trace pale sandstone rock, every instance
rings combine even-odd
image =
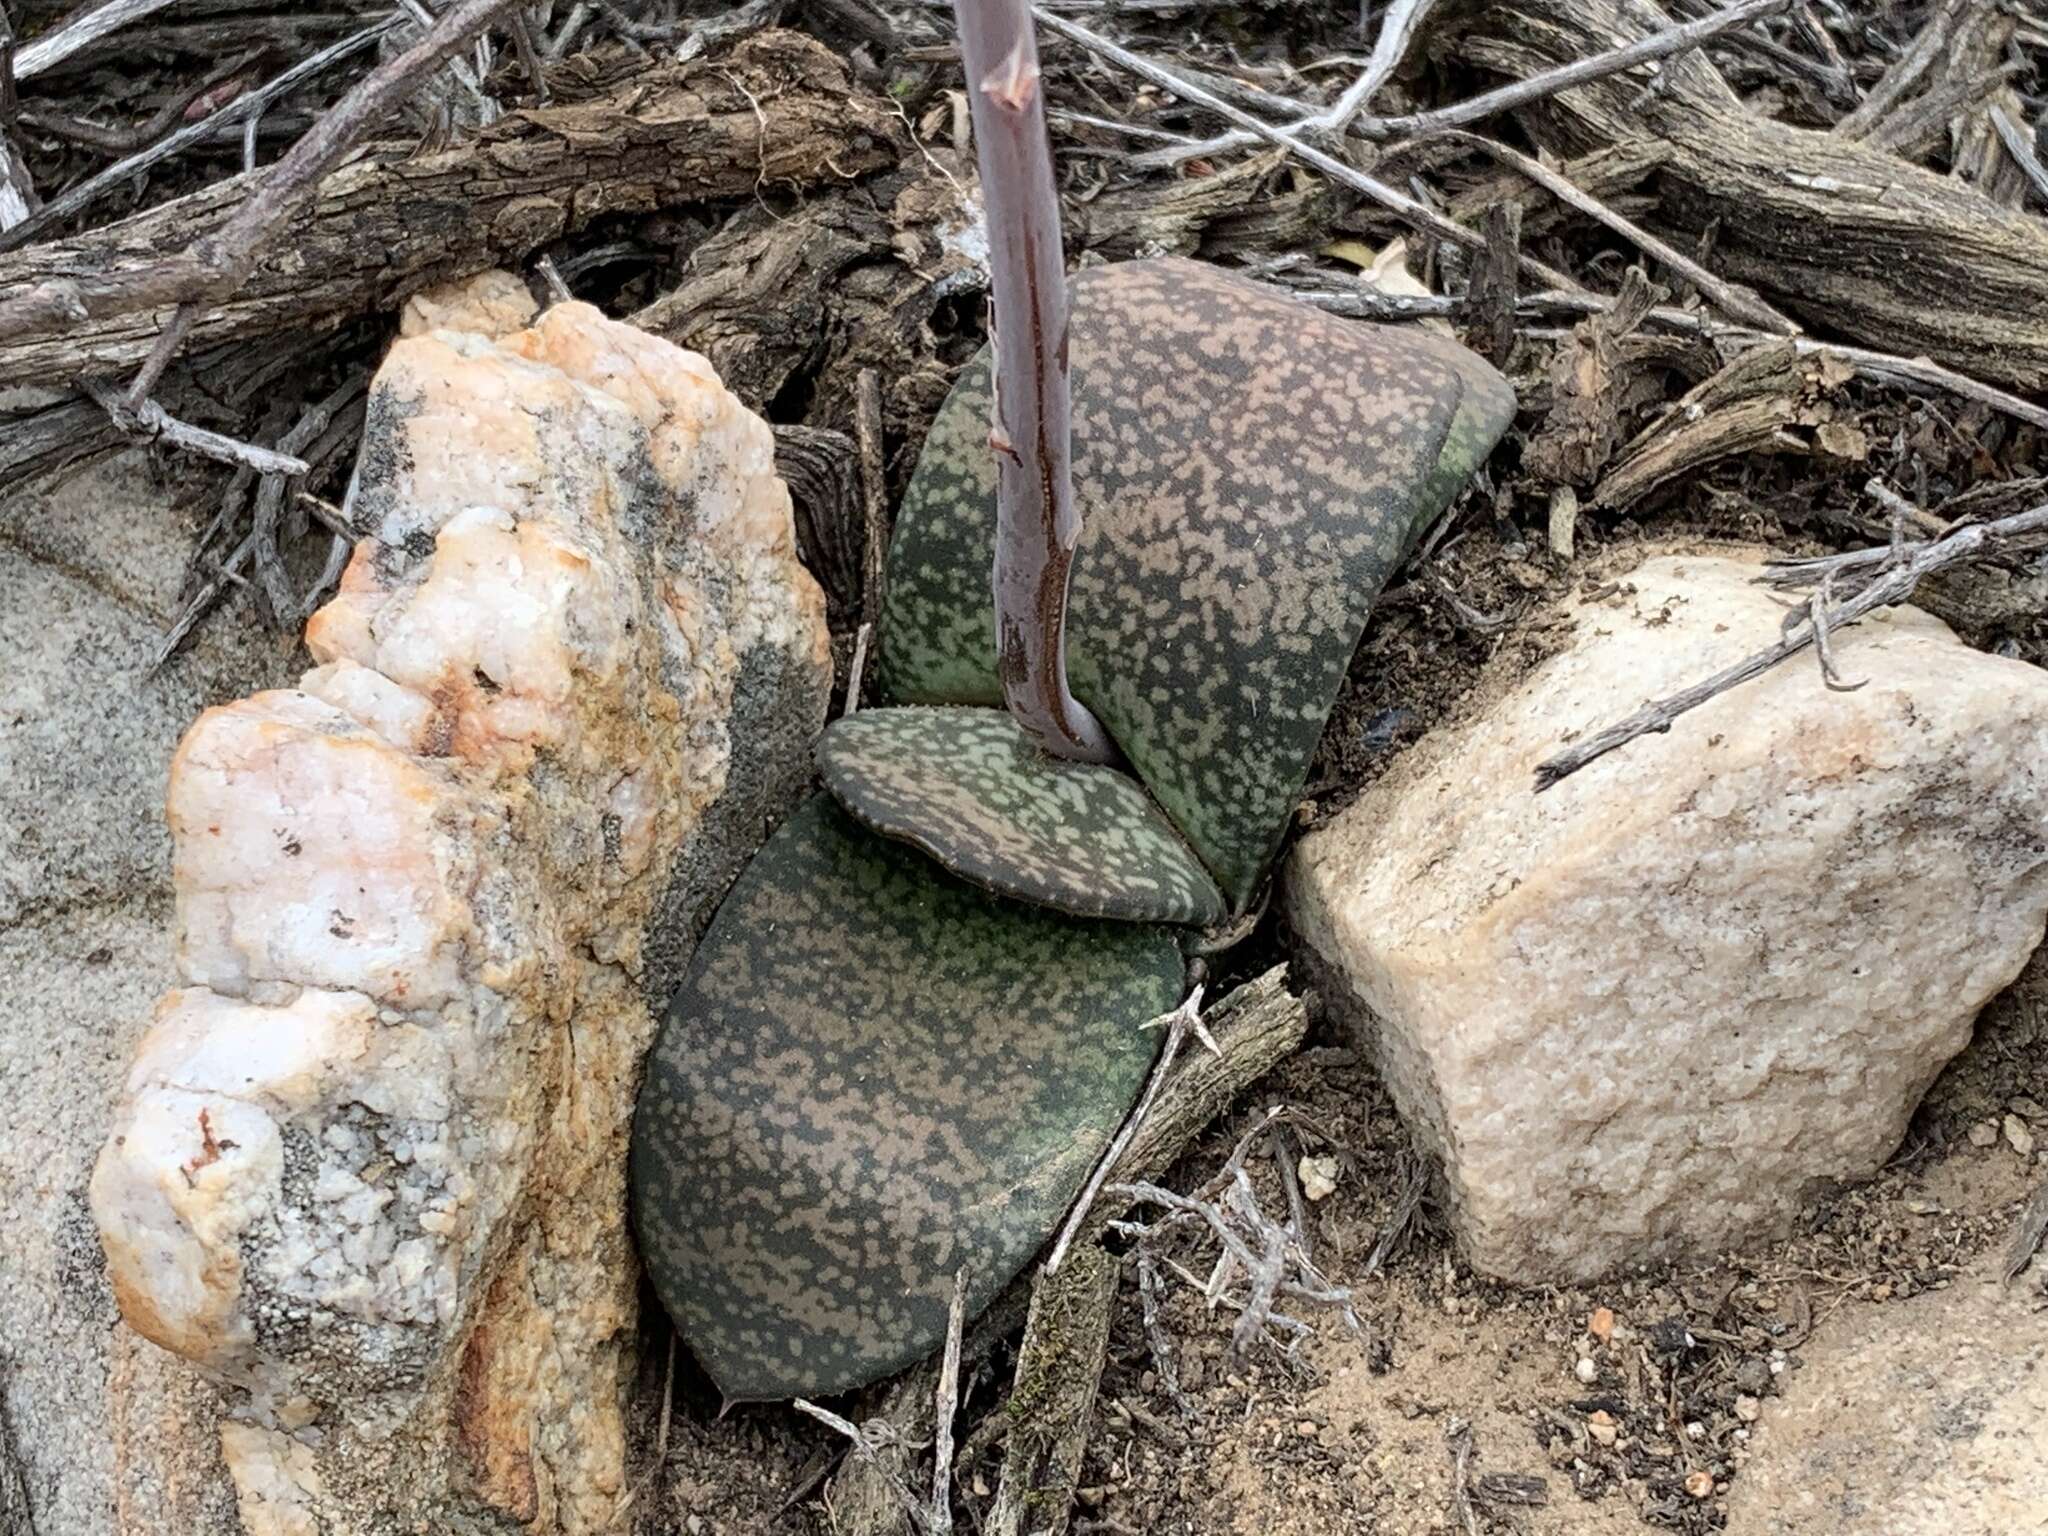
[[[773,474],[771,432],[727,394],[703,361],[573,303],[498,341],[476,329],[419,332],[397,343],[374,385],[352,509],[362,540],[334,600],[307,627],[316,665],[299,684],[206,711],[179,745],[170,776],[177,980],[137,1052],[91,1191],[114,1292],[127,1324],[229,1389],[220,1447],[250,1533],[345,1533],[513,1522],[533,1532],[613,1530],[625,1493],[623,1409],[638,1273],[626,1233],[625,1156],[634,1092],[657,1010],[710,905],[776,808],[804,782],[831,675],[820,593],[796,561],[788,493]]]
[[[2048,1325],[2030,1288],[2002,1286],[1980,1266],[1945,1289],[1881,1307],[1855,1306],[1834,1314],[1800,1351],[1799,1368],[1780,1378],[1783,1396],[1762,1403],[1748,1464],[1734,1481],[1729,1500],[1728,1536],[2028,1536],[2048,1528]]]
[[[1406,1117],[1445,1165],[1462,1242],[1480,1269],[1525,1282],[1586,1279],[1629,1262],[1709,1251],[1779,1230],[1816,1181],[1867,1177],[1896,1147],[1925,1088],[1967,1040],[1977,1009],[2016,975],[2041,938],[2048,905],[2048,679],[2032,667],[1970,651],[1933,617],[1901,609],[1841,635],[1838,662],[1863,690],[1831,693],[1805,656],[1604,758],[1540,796],[1531,793],[1532,769],[1570,734],[1595,730],[1774,641],[1783,617],[1746,559],[1685,556],[1649,560],[1609,599],[1575,606],[1570,646],[1480,710],[1471,724],[1435,735],[1291,857],[1286,898],[1300,937],[1359,1020]]]
[[[297,669],[236,591],[168,668],[148,677],[149,661],[174,615],[190,546],[218,491],[179,457],[136,451],[37,484],[0,486],[0,809],[0,1069],[16,1134],[0,1135],[0,1440],[12,1436],[29,1513],[40,1536],[106,1536],[110,1531],[211,1533],[235,1530],[234,1498],[211,1426],[216,1388],[120,1323],[84,1188],[116,1107],[125,1066],[151,1019],[151,1002],[171,974],[169,842],[161,817],[164,771],[181,732],[205,704],[290,680]],[[6,1471],[0,1467],[0,1531],[7,1525]]]

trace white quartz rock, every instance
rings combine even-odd
[[[1690,555],[1650,559],[1611,596],[1574,605],[1572,641],[1526,679],[1486,682],[1468,723],[1431,736],[1290,858],[1286,900],[1299,936],[1364,1034],[1411,1126],[1445,1164],[1461,1242],[1480,1269],[1527,1282],[1586,1279],[1630,1262],[1708,1252],[1781,1230],[1817,1182],[1868,1177],[1899,1144],[1915,1104],[1968,1037],[1978,1009],[2016,975],[2042,936],[2048,905],[2048,678],[2031,666],[1974,652],[1919,610],[1885,613],[1837,637],[1838,664],[1861,691],[1829,691],[1809,655],[1782,666],[1535,795],[1532,770],[1557,748],[1774,642],[1784,617],[1747,557]]]
[[[773,437],[697,357],[572,302],[519,329],[521,292],[494,282],[419,304],[373,385],[352,506],[360,541],[336,597],[307,627],[316,665],[295,689],[267,691],[202,713],[175,753],[168,785],[179,985],[141,1045],[92,1181],[92,1205],[124,1320],[228,1389],[219,1447],[250,1533],[520,1528],[536,1535],[612,1531],[627,1500],[624,1415],[639,1280],[626,1226],[625,1156],[641,1060],[694,932],[769,820],[803,787],[831,676],[821,594],[796,560],[789,493],[773,472]],[[190,1430],[171,1422],[131,1440],[171,1445]],[[155,1404],[118,1406],[141,1425]]]

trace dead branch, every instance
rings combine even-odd
[[[2048,229],[2042,220],[1998,206],[1976,189],[1846,137],[1764,120],[1748,110],[1708,61],[1696,53],[1667,64],[1663,89],[1646,96],[1625,78],[1608,78],[1547,98],[1519,115],[1542,148],[1566,157],[1649,137],[1665,149],[1658,203],[1642,222],[1675,245],[1694,248],[1711,237],[1715,271],[1750,285],[1786,311],[1865,348],[1909,359],[1924,355],[1961,373],[2028,394],[2048,387]],[[1508,0],[1475,10],[1460,50],[1471,60],[1512,77],[1532,79],[1571,61],[1657,34],[1667,25],[1664,13],[1646,0]]]
[[[1792,568],[1802,582],[1825,583],[1846,568],[1868,583],[1837,607],[1826,602],[1828,587],[1806,601],[1803,622],[1797,609],[1788,618],[1788,633],[1777,643],[1680,692],[1648,704],[1634,714],[1540,763],[1535,770],[1535,790],[1540,793],[1592,762],[1643,735],[1666,732],[1681,715],[1758,676],[1819,641],[1826,634],[1852,624],[1876,609],[1907,602],[1921,581],[1958,564],[1988,558],[2002,541],[2048,530],[2048,503],[2013,516],[1961,528],[1935,539],[1900,543],[1880,568],[1866,571],[1863,561],[1850,557],[1800,563]]]
[[[1185,74],[1167,68],[1092,31],[1052,13],[1040,5],[1032,13],[1044,26],[1102,58],[1281,147],[1338,183],[1350,187],[1425,232],[1470,250],[1485,251],[1484,235],[1448,219],[1429,206],[1307,142],[1287,130],[1267,124],[1190,80]],[[1521,267],[1549,286],[1572,290],[1579,286],[1571,278],[1530,256],[1520,256]]]
[[[415,44],[379,65],[328,110],[279,162],[260,175],[220,225],[201,234],[179,255],[87,279],[53,278],[22,295],[0,301],[0,343],[169,305],[175,307],[130,391],[129,404],[139,407],[191,326],[195,305],[217,303],[241,287],[263,251],[356,141],[494,18],[509,0],[461,0],[437,20]]]
[[[608,95],[513,114],[460,146],[418,156],[413,142],[376,144],[324,179],[230,299],[200,309],[189,333],[196,344],[326,329],[363,312],[391,309],[422,287],[512,262],[607,213],[751,198],[758,184],[803,187],[859,175],[893,161],[899,129],[892,113],[853,89],[842,66],[815,41],[769,31],[715,62],[650,69]],[[137,367],[152,349],[166,305],[118,309],[140,291],[176,297],[160,255],[223,238],[247,190],[239,178],[73,239],[46,242],[0,259],[0,374],[12,383],[61,382]],[[748,95],[774,110],[758,114]]]
[[[334,66],[375,45],[396,24],[389,17],[343,37],[209,115],[135,149],[123,159],[62,192],[24,223],[0,236],[0,254],[17,249],[38,238],[44,230],[77,215],[106,192],[132,181],[136,176],[192,146],[216,137],[236,123],[253,123],[271,105]]]
[[[81,15],[20,50],[15,62],[15,78],[25,79],[48,70],[127,24],[166,7],[172,0],[109,0],[104,4]]]
[[[308,469],[306,462],[290,452],[269,449],[196,426],[174,418],[153,400],[132,408],[117,392],[102,384],[90,382],[85,387],[122,432],[143,442],[160,441],[217,461],[245,466],[264,475],[302,476]]]
[[[1292,125],[1295,130],[1344,129],[1366,138],[1401,138],[1419,136],[1472,123],[1584,83],[1687,52],[1721,34],[1784,9],[1791,0],[1744,0],[1710,16],[1665,28],[1653,34],[1439,109],[1392,117],[1362,115],[1361,108],[1400,57],[1399,50],[1376,77],[1388,33],[1400,21],[1412,26],[1414,19],[1397,15],[1404,7],[1390,7],[1371,63],[1356,84],[1329,112]],[[1165,165],[1258,141],[1257,132],[1240,132],[1135,158],[1139,165]],[[1408,38],[1397,36],[1395,47],[1403,52]]]
[[[1801,328],[1746,287],[1728,283],[1691,258],[1607,206],[1562,176],[1529,156],[1479,135],[1453,129],[1443,131],[1441,136],[1479,150],[1544,188],[1569,206],[1589,216],[1635,243],[1638,247],[1693,284],[1703,296],[1731,317],[1767,332],[1790,336]]]
[[[1080,1477],[1092,1412],[1106,1359],[1119,1265],[1097,1244],[1089,1244],[1056,1273],[1041,1271],[1033,1280],[1030,1312],[1019,1353],[1013,1390],[1005,1409],[1007,1436],[1000,1479],[985,1528],[994,1536],[1062,1536]]]
[[[2029,138],[1995,102],[1986,108],[1991,121],[2006,151],[2026,175],[2036,190],[2044,199],[2048,199],[2048,169],[2037,155]]]

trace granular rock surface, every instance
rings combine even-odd
[[[1837,638],[1837,663],[1861,690],[1834,692],[1802,657],[1604,758],[1540,796],[1531,790],[1535,765],[1559,747],[1772,643],[1784,617],[1747,558],[1690,555],[1653,558],[1603,594],[1574,604],[1572,643],[1527,678],[1506,685],[1462,727],[1430,739],[1292,855],[1286,900],[1300,939],[1327,972],[1422,1142],[1444,1161],[1462,1247],[1481,1271],[1522,1281],[1583,1280],[1629,1263],[1695,1255],[1774,1234],[1818,1185],[1868,1176],[1897,1148],[1916,1103],[1968,1037],[1977,1010],[2017,974],[2042,935],[2048,888],[2048,683],[2035,668],[1969,650],[1939,621],[1909,608],[1878,616]]]

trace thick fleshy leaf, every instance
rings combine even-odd
[[[1215,882],[1140,784],[1116,769],[1052,759],[1033,745],[1005,711],[981,708],[910,707],[859,711],[827,728],[816,751],[820,776],[840,803],[867,827],[920,848],[956,874],[997,893],[1084,916],[1203,925],[1221,920],[1227,909]]]
[[[1138,1026],[1175,1005],[1184,969],[1173,935],[1159,927],[1090,922],[995,898],[950,876],[916,850],[865,831],[821,793],[788,820],[741,875],[703,939],[650,1059],[634,1126],[632,1173],[638,1239],[656,1289],[693,1350],[732,1400],[830,1394],[871,1381],[926,1354],[942,1342],[955,1271],[968,1269],[970,1308],[981,1309],[1047,1239],[1143,1084],[1159,1039]]]
[[[1152,794],[1238,906],[1249,900],[1284,831],[1368,611],[1389,575],[1511,418],[1513,393],[1487,364],[1451,340],[1420,330],[1367,325],[1326,316],[1266,287],[1198,263],[1167,259],[1095,268],[1075,275],[1071,329],[1076,500],[1085,520],[1072,571],[1067,636],[1072,690],[1104,723]],[[995,471],[988,443],[987,356],[964,372],[933,426],[896,526],[883,631],[882,684],[896,702],[997,703],[990,576],[995,522]]]

